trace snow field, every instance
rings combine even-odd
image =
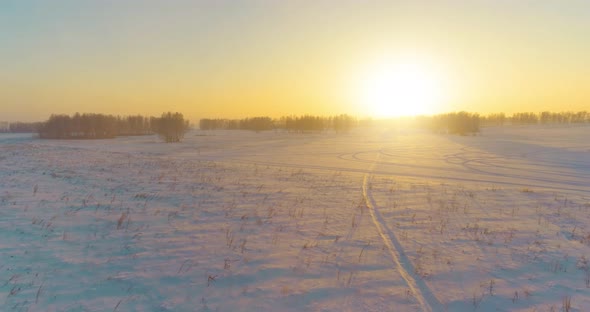
[[[181,144],[160,144],[155,137],[138,137],[101,141],[40,141],[17,135],[0,136],[0,303],[7,311],[482,311],[586,311],[590,306],[590,156],[590,146],[584,143],[590,127],[509,127],[488,129],[479,137],[440,136],[418,131],[362,129],[346,135],[318,134],[253,133],[237,131],[191,132]]]
[[[12,157],[2,168],[5,176],[2,192],[2,267],[0,278],[7,283],[1,288],[5,306],[12,310],[47,311],[97,311],[110,310],[129,311],[260,310],[343,309],[385,309],[392,295],[411,307],[416,303],[390,280],[396,273],[387,262],[387,257],[366,217],[359,184],[348,175],[337,172],[318,174],[296,169],[169,159],[165,157],[138,156],[81,149],[28,146],[10,146]]]

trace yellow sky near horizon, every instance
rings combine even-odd
[[[361,3],[353,1],[170,1],[53,1],[7,1],[0,4],[0,120],[44,120],[52,113],[94,112],[123,115],[132,114],[157,115],[164,111],[179,111],[192,120],[203,118],[238,118],[261,115],[275,117],[304,114],[333,115],[343,113],[375,117],[375,111],[387,111],[391,114],[411,113],[417,97],[433,92],[435,83],[443,95],[429,99],[428,114],[462,110],[483,113],[533,111],[567,111],[590,110],[590,25],[590,3],[585,1],[556,2],[552,1],[374,1]],[[370,68],[398,67],[416,63],[426,74],[414,79],[411,73],[385,73],[382,82],[368,74]],[[413,91],[400,97],[382,90],[366,96],[397,107],[389,110],[378,109],[357,94],[376,89],[366,85],[368,80],[384,89]]]

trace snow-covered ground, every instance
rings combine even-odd
[[[358,129],[349,134],[317,134],[257,133],[237,131],[190,132],[182,143],[166,144],[151,136],[85,141],[36,140],[27,135],[0,134],[0,311],[566,311],[590,311],[590,127],[488,127],[479,136],[448,136],[413,130],[387,129]]]

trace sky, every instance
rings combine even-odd
[[[241,118],[250,116],[317,115],[349,114],[379,117],[375,105],[398,106],[390,114],[410,113],[414,93],[402,98],[373,91],[379,68],[397,68],[412,64],[421,68],[427,78],[412,78],[407,72],[382,84],[393,90],[411,89],[418,93],[437,93],[421,112],[430,114],[462,110],[481,113],[535,111],[565,111],[590,110],[590,0],[546,1],[540,0],[498,1],[304,1],[200,1],[104,0],[100,1],[56,0],[0,0],[0,121],[28,121],[45,120],[53,113],[93,112],[120,115],[136,114],[158,115],[165,111],[179,111],[192,120],[203,118]],[[408,87],[399,81],[419,81]],[[380,97],[379,105],[365,99]]]

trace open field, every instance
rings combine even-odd
[[[37,140],[25,135],[0,135],[0,305],[3,311],[561,311],[586,311],[590,310],[590,130],[588,126],[520,127],[485,128],[479,136],[448,136],[413,130],[389,129],[359,129],[344,135],[230,131],[190,132],[182,143],[163,144],[155,136],[126,137],[109,140]]]

